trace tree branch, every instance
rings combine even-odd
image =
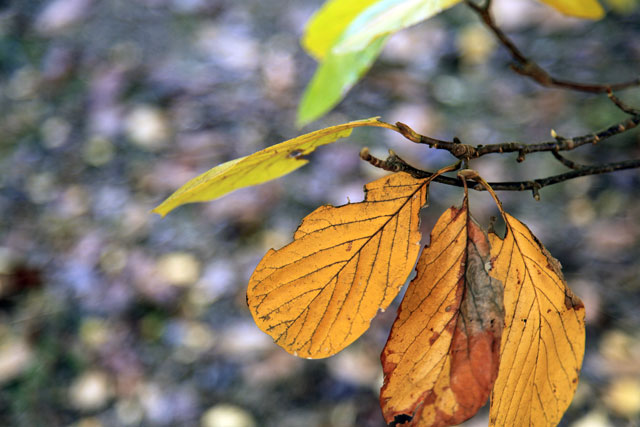
[[[560,137],[553,131],[554,141],[527,144],[516,142],[510,142],[486,145],[480,145],[476,147],[467,144],[463,144],[456,138],[452,141],[444,141],[421,135],[416,132],[407,125],[400,122],[395,123],[399,132],[408,139],[416,143],[426,144],[432,148],[448,150],[455,157],[461,159],[471,159],[494,153],[519,152],[518,161],[522,162],[527,154],[537,152],[549,152],[568,151],[587,144],[595,144],[601,141],[634,128],[640,124],[640,114],[636,114],[599,132],[571,138]]]
[[[632,116],[640,116],[640,110],[638,109],[633,108],[627,105],[622,101],[615,96],[611,90],[610,89],[607,93],[610,100],[622,111]]]
[[[474,157],[479,157],[483,155],[491,153],[518,152],[522,155],[535,152],[556,151],[569,151],[586,144],[595,144],[601,141],[634,128],[640,124],[640,114],[626,119],[599,132],[571,138],[565,138],[555,135],[555,141],[529,144],[515,143],[514,142],[482,146],[478,146],[475,150]]]
[[[534,198],[539,199],[539,190],[544,187],[580,177],[594,175],[609,173],[621,170],[640,168],[640,159],[635,159],[601,165],[589,166],[581,166],[575,165],[576,169],[562,174],[554,175],[549,177],[526,181],[493,182],[488,184],[496,191],[523,191],[532,190]],[[370,163],[374,166],[389,171],[396,172],[401,171],[406,172],[417,178],[426,178],[432,176],[433,173],[416,168],[410,165],[391,150],[389,156],[386,160],[382,160],[375,157],[370,154],[368,149],[365,146],[362,150],[360,155],[362,159]],[[433,181],[452,186],[463,187],[464,183],[461,179],[444,176],[438,176]],[[486,189],[480,184],[469,185],[469,188],[479,191],[483,191]]]
[[[603,93],[621,90],[633,87],[640,86],[640,77],[626,82],[611,84],[595,84],[575,82],[556,78],[552,76],[535,62],[525,56],[513,42],[496,24],[490,12],[491,1],[486,2],[484,6],[479,6],[471,0],[465,0],[465,3],[475,12],[476,12],[485,24],[494,34],[499,41],[510,53],[515,62],[511,67],[515,72],[530,78],[543,86],[560,88],[589,93]]]
[[[555,151],[551,151],[552,155],[565,166],[571,169],[577,170],[585,167],[584,165],[580,165],[566,158],[559,153]]]
[[[412,142],[428,145],[432,148],[446,150],[465,164],[471,159],[494,153],[518,152],[517,162],[523,162],[527,154],[537,152],[551,152],[555,158],[573,171],[561,174],[529,181],[499,182],[489,183],[495,191],[519,191],[532,190],[534,198],[539,199],[539,190],[544,187],[583,176],[603,174],[626,169],[640,168],[640,159],[617,162],[593,166],[580,165],[562,156],[559,152],[572,150],[583,145],[596,143],[634,128],[640,124],[640,110],[629,107],[613,95],[613,91],[640,85],[640,78],[627,82],[615,84],[586,84],[558,79],[550,75],[535,62],[526,57],[506,34],[496,25],[490,12],[492,0],[486,0],[482,6],[477,4],[472,0],[465,0],[466,4],[479,15],[486,25],[510,53],[516,63],[511,66],[517,72],[532,79],[544,86],[562,88],[591,93],[607,93],[612,102],[622,111],[631,116],[622,121],[598,132],[571,138],[564,138],[552,130],[553,141],[528,144],[513,142],[474,146],[462,143],[458,138],[448,141],[433,138],[419,134],[402,122],[396,122],[396,130]],[[370,154],[368,148],[361,150],[361,158],[375,166],[392,172],[403,171],[409,173],[418,178],[426,178],[434,174],[418,169],[410,165],[390,150],[387,160],[378,159]],[[462,179],[444,176],[436,176],[433,181],[448,185],[464,187]],[[478,191],[486,190],[480,183],[468,187]]]

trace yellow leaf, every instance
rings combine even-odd
[[[332,48],[333,52],[340,53],[359,51],[365,48],[376,39],[416,24],[427,19],[460,2],[461,0],[381,0],[360,13],[346,28]]]
[[[567,15],[579,18],[588,19],[601,19],[604,15],[604,10],[597,0],[539,0],[553,7],[559,11]]]
[[[506,225],[506,234],[503,241],[495,234],[489,234],[493,264],[490,274],[504,284],[505,325],[501,345],[501,364],[491,397],[490,421],[493,426],[513,425],[556,426],[571,402],[576,389],[584,352],[585,340],[584,306],[568,287],[563,277],[558,263],[524,224],[503,211],[503,215]]]
[[[305,50],[318,61],[322,61],[325,57],[330,49],[353,19],[369,6],[379,0],[328,0],[311,18],[308,22],[302,40],[302,44]]]
[[[468,214],[468,202],[466,196],[462,208],[451,207],[440,217],[431,234],[431,244],[422,252],[417,267],[417,274],[407,290],[381,358],[385,379],[380,396],[384,417],[388,423],[411,417],[411,426],[439,426],[459,424],[474,415],[487,401],[499,368],[499,347],[504,315],[502,283],[490,277],[486,269],[489,264],[490,247],[486,234]]]
[[[250,280],[247,293],[247,302],[257,325],[288,352],[301,357],[318,358],[331,356],[346,347],[368,329],[371,320],[379,309],[385,309],[395,297],[411,272],[420,249],[419,212],[426,200],[427,188],[430,179],[416,179],[402,171],[367,184],[365,201],[337,207],[323,205],[305,218],[296,232],[292,243],[278,250],[270,250],[258,265]]]
[[[351,87],[364,75],[375,61],[386,42],[388,35],[426,19],[462,0],[376,0],[360,0],[346,1],[334,0],[328,2],[313,16],[308,25],[302,43],[306,50],[320,62],[311,82],[306,88],[298,109],[297,124],[302,126],[320,117],[342,100]]]
[[[353,128],[364,126],[371,126],[393,128],[392,126],[380,121],[376,118],[369,118],[326,128],[294,138],[267,148],[245,157],[235,159],[220,165],[190,180],[175,192],[152,211],[163,216],[178,206],[189,203],[213,200],[237,189],[259,184],[275,179],[293,171],[309,162],[304,157],[312,152],[319,146],[324,145],[349,136]]]

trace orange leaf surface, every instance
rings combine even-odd
[[[389,338],[382,354],[382,361],[385,379],[380,398],[386,422],[412,419],[409,425],[420,426],[441,426],[458,424],[471,417],[486,403],[498,372],[500,345],[504,313],[502,303],[503,291],[501,282],[490,277],[487,271],[490,257],[489,242],[485,233],[468,214],[468,204],[466,196],[462,208],[449,208],[439,219],[432,232],[430,245],[423,251],[417,266],[417,275],[410,285],[400,307]]]
[[[576,389],[585,346],[584,306],[578,297],[574,295],[565,282],[558,263],[524,224],[503,211],[503,216],[506,223],[506,234],[503,241],[494,233],[489,234],[493,264],[491,275],[504,283],[505,328],[502,337],[501,367],[492,392],[490,416],[491,425],[500,426],[513,425],[556,426],[570,404]]]
[[[278,250],[270,250],[258,265],[250,280],[247,293],[247,302],[257,325],[274,338],[275,342],[294,355],[311,358],[327,357],[340,351],[356,339],[364,332],[379,309],[385,309],[395,297],[411,272],[420,249],[419,212],[426,201],[427,187],[431,179],[416,179],[402,171],[367,184],[365,201],[337,207],[321,206],[304,219],[295,234],[293,242]]]

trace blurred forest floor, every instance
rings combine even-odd
[[[381,379],[379,355],[395,315],[391,308],[374,319],[371,329],[351,347],[327,360],[304,361],[286,354],[255,326],[245,304],[246,284],[253,269],[267,249],[287,244],[301,218],[321,204],[362,200],[362,186],[382,173],[359,159],[358,152],[365,145],[381,157],[389,147],[414,164],[432,170],[451,162],[449,155],[409,143],[383,128],[356,130],[348,141],[321,148],[306,167],[283,179],[232,194],[218,202],[184,206],[162,219],[148,212],[188,179],[220,163],[301,134],[294,126],[296,104],[315,67],[297,43],[306,22],[320,1],[254,0],[0,0],[0,426],[192,426],[215,427],[286,426],[382,426],[383,422],[377,400]],[[426,135],[478,144],[512,141],[533,142],[548,140],[551,128],[567,137],[603,129],[625,117],[604,97],[542,88],[507,70],[508,56],[466,8],[459,6],[393,37],[374,68],[335,111],[302,131],[378,115],[388,122],[400,120]],[[543,189],[538,203],[527,193],[502,194],[508,210],[529,225],[564,268],[566,279],[587,307],[587,349],[578,393],[562,424],[575,427],[640,426],[640,174],[633,170],[579,179]],[[613,11],[596,23],[566,18],[531,0],[496,0],[497,19],[527,54],[558,76],[584,81],[622,81],[638,76],[640,69],[640,9]],[[565,170],[549,154],[529,155],[523,164],[515,163],[515,155],[489,156],[471,163],[488,181],[542,178]],[[640,133],[636,130],[567,155],[576,162],[596,163],[640,157]],[[462,199],[461,190],[434,184],[423,217],[424,240],[441,211]],[[471,196],[473,214],[484,224],[497,213],[486,193]],[[640,108],[640,89],[621,92],[620,97]],[[465,425],[487,425],[487,408]]]

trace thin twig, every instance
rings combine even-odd
[[[552,76],[535,62],[525,56],[513,42],[496,24],[490,12],[489,3],[482,7],[477,5],[471,0],[465,0],[465,2],[472,10],[478,14],[485,24],[494,34],[499,41],[510,53],[512,58],[517,62],[510,67],[516,72],[530,78],[545,87],[554,87],[589,93],[603,93],[625,89],[640,86],[640,77],[634,79],[626,82],[611,84],[595,84],[575,82],[556,78]]]
[[[587,144],[594,144],[634,128],[640,124],[640,114],[628,118],[601,131],[572,138],[556,137],[554,141],[527,144],[516,142],[511,142],[474,146],[460,143],[457,139],[453,141],[441,141],[419,134],[405,124],[399,122],[395,124],[402,134],[410,140],[417,143],[425,144],[433,148],[446,150],[459,159],[471,159],[494,153],[519,152],[518,160],[523,161],[526,154],[537,152],[548,152],[568,151]]]
[[[607,93],[610,100],[622,111],[628,114],[633,116],[635,115],[636,116],[640,115],[640,110],[631,107],[626,104],[621,100],[615,96],[611,90],[610,89]]]
[[[392,172],[406,172],[417,178],[422,178],[431,176],[433,173],[427,171],[428,175],[424,175],[425,171],[417,169],[410,165],[398,156],[393,150],[389,150],[389,155],[387,159],[383,160],[371,155],[368,147],[363,147],[360,152],[361,159],[368,162],[375,167]],[[458,169],[463,162],[459,160],[456,164],[456,169]]]
[[[539,198],[538,191],[544,187],[580,177],[594,175],[609,173],[621,170],[629,169],[640,168],[640,159],[635,159],[594,166],[583,166],[572,171],[544,178],[526,181],[493,182],[489,183],[494,190],[499,191],[525,191],[529,190],[533,192],[534,197]],[[409,173],[416,178],[427,178],[433,175],[433,173],[416,168],[408,164],[395,153],[391,152],[389,157],[385,160],[378,159],[371,155],[368,150],[363,149],[361,153],[362,158],[377,167],[396,172],[401,171]],[[433,181],[452,186],[463,187],[464,185],[461,179],[444,176],[438,176]],[[479,191],[485,191],[484,187],[481,184],[469,185],[469,188]]]
[[[565,166],[571,169],[578,170],[583,168],[587,166],[578,164],[566,158],[559,153],[555,151],[551,151],[552,155]]]
[[[571,138],[557,138],[553,141],[529,144],[513,143],[491,144],[493,145],[480,146],[476,148],[474,157],[479,157],[486,154],[492,153],[517,152],[526,154],[535,152],[554,151],[569,151],[586,144],[595,144],[601,141],[634,128],[640,124],[640,114],[626,119],[599,132]]]
[[[529,61],[526,57],[519,49],[506,35],[500,28],[496,26],[490,12],[491,2],[487,2],[483,7],[477,5],[471,0],[465,0],[466,4],[479,15],[487,26],[494,34],[498,39],[502,45],[506,47],[516,61],[522,64],[529,62]]]

